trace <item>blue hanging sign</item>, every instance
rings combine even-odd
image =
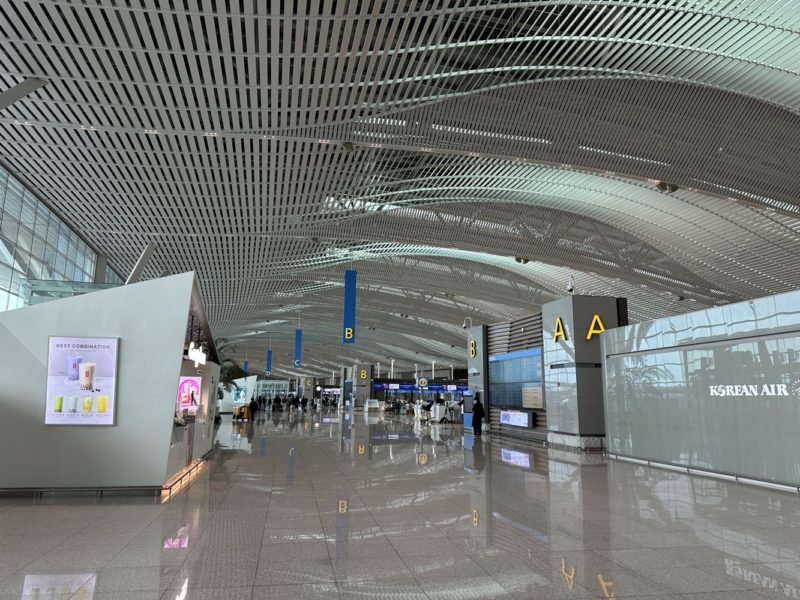
[[[247,375],[249,374],[249,362],[246,358],[243,363],[243,367],[242,368],[246,376]]]
[[[297,328],[295,332],[295,344],[294,355],[293,368],[301,368],[302,342],[302,329]]]
[[[270,348],[267,352],[266,359],[266,374],[270,376],[272,369],[272,351]]]
[[[344,300],[343,317],[342,342],[345,344],[354,344],[356,339],[356,289],[357,271],[353,270],[346,270],[344,281]]]

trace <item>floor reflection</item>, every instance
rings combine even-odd
[[[800,504],[795,496],[628,464],[500,440],[480,441],[451,425],[423,426],[412,418],[329,412],[259,414],[253,422],[234,423],[227,417],[217,430],[216,451],[206,469],[168,503],[121,497],[88,498],[0,499],[0,598],[121,598],[183,600],[190,598],[594,598],[800,598]]]

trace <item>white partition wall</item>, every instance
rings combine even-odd
[[[28,488],[158,486],[165,483],[177,388],[194,277],[193,272],[55,301],[0,314],[0,446],[3,458],[0,462],[0,488]],[[119,338],[115,422],[113,426],[45,425],[47,382],[48,342],[50,336]]]

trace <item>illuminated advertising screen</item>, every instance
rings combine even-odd
[[[90,338],[50,337],[49,342],[47,390],[45,423],[49,425],[114,425],[115,415],[118,338]]]
[[[526,412],[513,410],[501,410],[501,425],[507,425],[519,427],[530,427],[530,414]]]
[[[179,382],[177,400],[178,407],[183,410],[188,410],[192,412],[196,411],[200,403],[201,389],[202,378],[193,376],[181,376]]]

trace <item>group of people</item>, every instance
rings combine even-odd
[[[318,402],[314,399],[309,400],[306,396],[300,397],[294,394],[290,394],[282,397],[278,395],[271,399],[263,395],[256,398],[251,399],[249,406],[251,417],[253,420],[258,412],[275,411],[279,412],[284,411],[297,412],[301,411],[303,412],[307,411],[310,405],[312,409],[316,409]]]

